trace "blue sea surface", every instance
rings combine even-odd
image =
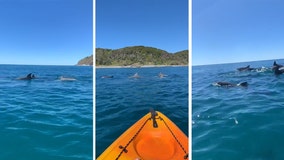
[[[89,160],[93,159],[93,123],[93,77],[93,68],[85,66],[59,66],[13,65],[0,65],[0,130],[0,159],[7,160]],[[18,80],[19,77],[24,77],[29,73],[33,73],[37,79],[29,80]],[[76,78],[76,81],[59,81],[60,76]]]
[[[150,111],[150,108],[160,111],[173,121],[187,136],[188,132],[188,67],[152,67],[148,68],[104,68],[96,69],[96,146],[96,158],[115,140],[126,130],[137,121]],[[140,74],[140,78],[129,78],[136,73]],[[161,73],[168,75],[163,78],[159,78],[158,74]],[[113,78],[101,78],[104,76],[113,76]]]
[[[271,69],[274,60],[262,61],[240,63],[197,66],[193,66],[192,72],[192,160],[280,160],[284,159],[283,145],[284,141],[284,100],[283,96],[284,90],[284,75],[275,76]],[[211,84],[218,81],[225,81],[233,83],[248,82],[248,87],[219,87]],[[240,72],[235,69],[248,65],[253,68],[258,68],[260,69],[244,72]],[[277,63],[284,64],[284,60],[277,60]]]

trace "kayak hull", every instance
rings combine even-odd
[[[188,159],[188,138],[173,122],[160,112],[156,111],[153,119],[153,113],[148,113],[133,125],[127,130],[108,147],[98,158],[98,160],[136,160],[159,160]]]

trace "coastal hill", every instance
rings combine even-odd
[[[159,49],[151,47],[139,46],[135,46],[131,47],[127,47],[113,50],[111,49],[96,48],[96,65],[99,66],[133,66],[154,65],[188,65],[188,50],[185,50],[174,53],[169,53],[166,51]],[[93,65],[93,55],[84,58],[78,62],[78,65]]]
[[[181,51],[176,53],[169,53],[163,50],[151,47],[139,46],[135,46],[131,47],[127,47],[119,49],[114,50],[108,49],[96,48],[96,65],[99,66],[103,65],[104,66],[130,66],[151,65],[188,65],[188,50]]]
[[[92,66],[93,64],[93,55],[89,56],[88,56],[78,61],[77,65],[88,65]]]

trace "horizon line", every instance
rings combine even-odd
[[[201,64],[195,64],[193,65],[192,63],[192,66],[201,66],[212,65],[216,65],[229,64],[244,63],[254,62],[263,61],[271,61],[269,60],[273,61],[280,60],[284,60],[284,58],[277,58],[275,59],[267,59],[255,60],[243,61],[231,62],[227,62],[215,63]]]

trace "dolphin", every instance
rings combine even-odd
[[[159,78],[163,78],[167,76],[168,75],[162,74],[161,71],[158,75]]]
[[[238,71],[248,71],[255,70],[255,68],[250,68],[250,65],[247,65],[249,66],[237,68]]]
[[[283,65],[277,64],[275,60],[272,67],[273,72],[275,70],[276,70],[277,67],[278,69],[282,67],[283,67]]]
[[[248,86],[248,83],[247,82],[243,82],[236,84],[235,84],[228,82],[217,82],[213,83],[214,86],[223,87],[233,87],[237,86],[246,87]]]
[[[141,77],[137,74],[139,73],[135,73],[132,77],[131,75],[130,78],[139,78]]]
[[[279,75],[284,73],[284,67],[275,66],[274,68],[273,66],[273,70],[275,75]]]
[[[107,76],[103,76],[100,78],[113,78],[115,76],[109,76],[105,75]]]
[[[75,78],[71,78],[60,76],[59,79],[61,81],[75,81],[76,79]]]
[[[275,60],[272,67],[272,71],[273,71],[275,75],[279,75],[284,73],[284,66],[276,63],[276,62]]]
[[[29,73],[26,77],[18,78],[18,80],[30,80],[35,78],[35,75],[31,73]]]

